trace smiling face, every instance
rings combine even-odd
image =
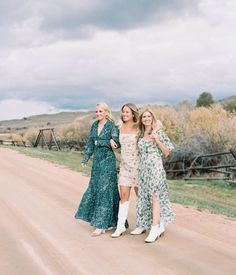
[[[145,127],[150,126],[152,126],[153,120],[152,114],[150,112],[146,111],[145,111],[142,116],[141,123],[142,121],[142,123]]]
[[[133,121],[133,114],[131,110],[128,106],[124,106],[121,111],[121,118],[124,123],[131,121]]]
[[[97,120],[102,121],[100,120],[106,119],[107,113],[102,107],[98,105],[96,108],[96,116]]]

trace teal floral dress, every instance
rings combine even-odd
[[[116,227],[118,216],[119,200],[120,200],[118,188],[116,166],[116,160],[115,155],[110,145],[110,139],[112,139],[119,145],[119,130],[114,124],[114,123],[108,120],[105,124],[99,135],[98,134],[98,121],[94,122],[91,128],[89,137],[86,146],[82,163],[87,163],[90,157],[93,155],[93,162],[90,181],[87,189],[83,196],[75,216],[76,219],[81,219],[89,223],[96,228],[102,229],[106,229],[110,227]]]
[[[175,219],[175,215],[172,211],[168,193],[168,185],[166,179],[166,173],[163,167],[162,156],[162,152],[158,145],[152,143],[150,139],[145,140],[141,137],[138,142],[138,146],[140,157],[139,169],[138,184],[139,188],[138,193],[138,197],[136,206],[137,210],[137,227],[141,227],[146,229],[150,229],[152,224],[152,198],[153,194],[156,195],[159,200],[160,204],[160,212],[161,220],[166,224],[170,223]],[[174,148],[167,135],[160,129],[157,133],[160,141],[170,150]]]

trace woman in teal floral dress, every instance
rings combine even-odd
[[[78,210],[75,215],[75,218],[83,220],[90,223],[95,229],[91,236],[98,236],[105,232],[109,227],[116,227],[118,216],[119,200],[120,200],[117,181],[116,162],[115,155],[111,147],[116,147],[119,142],[119,133],[118,129],[114,124],[111,118],[109,107],[104,103],[98,103],[96,107],[96,116],[97,120],[92,125],[82,161],[82,166],[86,165],[90,157],[93,155],[93,163],[89,185],[81,200]]]
[[[137,203],[137,221],[136,223],[137,227],[133,232],[135,236],[142,233],[146,230],[150,230],[148,237],[145,240],[145,242],[153,242],[164,233],[166,225],[175,219],[175,215],[172,211],[168,193],[168,188],[165,171],[163,167],[162,158],[163,155],[167,156],[173,148],[173,146],[166,134],[158,127],[156,119],[152,111],[147,109],[140,114],[139,125],[140,134],[138,142],[138,147],[140,156],[139,173],[139,181],[138,179],[139,189]]]

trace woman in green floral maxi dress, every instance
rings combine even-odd
[[[97,121],[94,122],[91,128],[88,140],[86,146],[82,162],[82,166],[85,166],[91,156],[93,155],[93,162],[90,181],[87,189],[83,196],[78,209],[75,215],[75,218],[83,220],[90,223],[95,229],[91,236],[97,236],[103,233],[110,227],[116,227],[118,216],[119,200],[120,200],[117,181],[116,162],[115,156],[110,143],[114,141],[117,144],[119,144],[119,130],[109,118],[110,116],[110,112],[108,106],[104,103],[98,103],[96,109],[96,113]]]
[[[172,211],[168,193],[168,185],[166,179],[166,173],[163,167],[162,158],[163,154],[168,155],[173,146],[168,137],[161,129],[157,130],[156,120],[152,111],[148,109],[141,113],[139,122],[140,136],[138,142],[138,147],[140,156],[139,173],[139,182],[138,180],[139,187],[137,203],[137,220],[136,224],[137,226],[136,231],[140,234],[147,230],[151,229],[148,236],[145,241],[148,242],[154,242],[165,230],[164,226],[171,222],[175,219],[175,215]]]

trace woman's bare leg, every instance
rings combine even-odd
[[[152,225],[156,225],[160,223],[160,205],[159,200],[158,200],[156,195],[154,194],[153,193],[152,202],[152,215],[153,219],[152,221]]]
[[[129,201],[130,195],[131,187],[127,186],[120,186],[120,203],[122,204],[128,201]]]

